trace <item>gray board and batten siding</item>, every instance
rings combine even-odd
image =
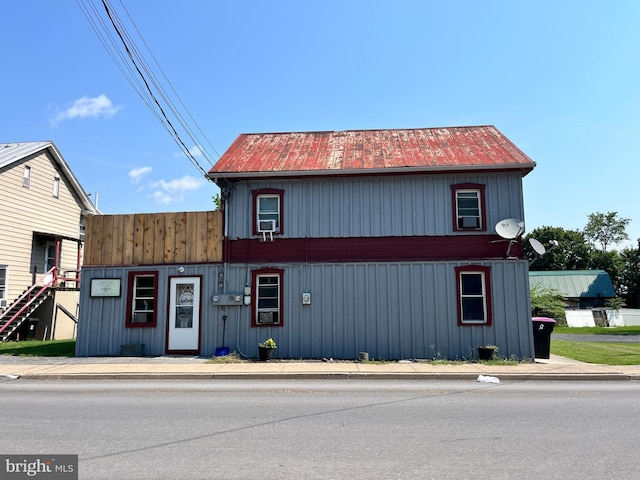
[[[169,281],[173,276],[201,276],[200,355],[211,356],[217,347],[225,346],[253,359],[257,356],[257,343],[271,336],[278,342],[277,357],[354,359],[364,350],[374,359],[470,358],[479,344],[496,344],[501,356],[533,357],[527,259],[480,258],[464,261],[443,258],[433,261],[378,261],[319,263],[272,261],[224,263],[220,212],[205,215],[158,214],[132,219],[104,218],[87,227],[87,259],[83,271],[78,337],[76,356],[120,355],[121,345],[144,344],[146,355],[166,355]],[[229,240],[258,238],[252,234],[252,190],[267,188],[282,189],[284,233],[267,246],[277,251],[280,239],[345,237],[366,238],[389,236],[406,237],[476,235],[476,232],[453,232],[451,184],[474,183],[485,185],[487,230],[477,235],[493,235],[493,226],[503,218],[523,218],[522,181],[520,172],[484,172],[476,174],[349,177],[236,181],[227,204],[225,223]],[[212,303],[213,294],[230,293],[242,294],[244,286],[251,281],[253,269],[283,268],[283,290],[282,327],[252,327],[251,306],[222,306]],[[492,326],[458,326],[455,267],[473,264],[491,267]],[[157,322],[155,327],[126,327],[128,279],[129,272],[158,271]],[[121,293],[118,297],[91,298],[89,290],[92,279],[121,278]],[[311,293],[311,305],[302,305],[302,292]],[[227,315],[224,344],[222,337],[224,315]],[[502,256],[507,243],[497,245]],[[191,217],[198,226],[195,230],[191,227]],[[225,286],[220,288],[220,273]]]
[[[267,188],[284,189],[283,238],[372,237],[397,236],[449,235],[453,234],[451,185],[465,183],[482,184],[486,186],[486,209],[487,231],[491,234],[496,223],[506,218],[524,218],[522,180],[520,172],[492,173],[482,174],[433,175],[348,177],[245,181],[234,183],[230,198],[226,232],[230,239],[243,239],[252,237],[251,230],[252,190]]]
[[[533,357],[528,284],[518,281],[528,273],[528,262],[509,259],[477,262],[491,267],[493,326],[458,327],[455,267],[464,264],[459,262],[368,263],[238,265],[193,264],[184,266],[185,271],[179,274],[176,265],[160,265],[152,267],[137,267],[139,271],[158,270],[158,302],[159,310],[157,326],[152,328],[125,328],[127,274],[137,268],[103,267],[84,268],[80,309],[83,320],[79,326],[76,356],[119,355],[122,344],[144,344],[145,355],[166,355],[166,328],[169,276],[202,276],[200,355],[211,356],[217,347],[225,346],[248,357],[257,357],[257,343],[273,336],[278,345],[277,358],[317,358],[356,359],[364,350],[374,359],[392,359],[473,358],[477,345],[494,344],[499,347],[501,356]],[[251,270],[265,267],[282,268],[284,272],[283,327],[251,327],[251,306],[215,306],[211,298],[218,290],[219,273],[224,277],[224,292],[236,292],[241,296],[244,285],[251,279]],[[90,299],[88,289],[93,278],[122,278],[122,294],[118,297]],[[302,292],[311,293],[311,305],[302,305]],[[224,345],[222,337],[223,315],[227,315]]]

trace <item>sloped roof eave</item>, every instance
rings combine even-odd
[[[388,175],[444,173],[453,172],[488,171],[521,171],[523,176],[532,171],[535,166],[535,162],[529,165],[518,164],[484,165],[476,165],[472,166],[468,165],[453,166],[415,167],[400,167],[369,169],[355,169],[347,170],[343,169],[321,170],[269,171],[218,172],[213,170],[208,173],[208,177],[215,182],[218,179],[249,179],[258,177],[262,178],[267,177],[302,177],[351,176]]]
[[[26,142],[19,144],[3,144],[12,147],[16,146],[20,147],[17,152],[12,151],[0,162],[0,166],[4,167],[11,165],[39,152],[48,151],[58,166],[61,171],[72,185],[73,190],[77,195],[85,213],[94,215],[100,213],[95,207],[82,187],[80,183],[64,159],[54,142],[50,141],[30,142]]]

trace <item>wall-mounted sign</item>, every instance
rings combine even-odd
[[[121,279],[91,279],[90,297],[119,297],[121,293]]]

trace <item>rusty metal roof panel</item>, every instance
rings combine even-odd
[[[514,169],[526,174],[535,167],[535,163],[493,126],[472,126],[436,128],[376,130],[355,130],[331,132],[305,132],[240,134],[209,172],[210,178],[224,178],[260,176],[289,176],[349,174],[417,172],[452,170],[495,169]]]

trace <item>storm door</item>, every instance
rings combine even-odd
[[[168,339],[167,351],[171,352],[199,353],[200,347],[200,277],[171,277],[170,284]]]

